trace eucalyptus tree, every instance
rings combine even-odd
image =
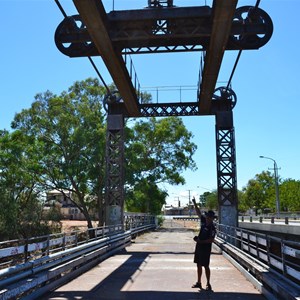
[[[197,149],[196,145],[192,142],[193,135],[185,126],[181,118],[170,117],[160,119],[152,118],[145,120],[139,120],[131,127],[127,129],[126,156],[126,173],[127,193],[126,202],[129,209],[137,208],[142,206],[143,210],[158,213],[165,201],[166,191],[158,187],[163,183],[167,183],[173,185],[184,184],[186,179],[182,176],[182,172],[187,169],[196,170],[196,165],[193,159],[193,155]],[[146,205],[140,202],[150,201],[150,204]]]
[[[28,170],[34,162],[28,159],[32,150],[32,141],[18,131],[10,133],[7,131],[0,131],[0,191],[1,195],[0,200],[0,235],[1,239],[27,238],[33,235],[39,235],[49,233],[49,227],[45,222],[41,222],[42,218],[42,213],[41,196],[39,186],[34,177]]]
[[[88,79],[84,81],[74,83],[68,90],[56,95],[48,91],[44,93],[37,94],[34,101],[29,109],[25,109],[16,115],[12,124],[12,128],[20,132],[33,141],[36,162],[28,171],[34,174],[36,181],[43,185],[46,190],[55,189],[62,192],[69,191],[73,195],[71,200],[85,216],[89,228],[92,228],[92,217],[90,211],[95,205],[94,199],[98,198],[98,206],[102,205],[102,199],[104,184],[105,138],[105,118],[101,103],[103,92],[103,88],[96,79]]]

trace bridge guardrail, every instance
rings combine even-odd
[[[25,262],[69,248],[75,247],[95,239],[123,231],[123,225],[117,225],[115,226],[107,226],[88,229],[84,231],[76,230],[69,233],[59,233],[25,239],[13,240],[0,242],[0,252],[1,266],[19,264]]]
[[[273,224],[278,224],[276,223],[283,224],[281,223],[287,224],[291,223],[291,222],[300,224],[300,219],[299,217],[295,215],[296,216],[281,216],[281,218],[280,218],[273,216],[240,216],[239,219],[240,222],[256,222],[263,223],[265,222]]]
[[[129,245],[133,236],[144,231],[150,230],[156,227],[154,223],[146,224],[139,223],[130,230],[122,231],[123,225],[97,228],[93,229],[94,236],[84,231],[85,240],[77,240],[73,237],[78,237],[78,232],[73,235],[57,237],[52,239],[48,236],[46,242],[44,237],[39,237],[40,241],[36,243],[27,244],[27,246],[19,245],[18,249],[22,249],[21,253],[16,253],[15,256],[21,255],[23,260],[15,265],[0,270],[0,299],[28,299],[36,299],[45,293],[64,283],[86,271],[101,261]],[[31,257],[24,260],[26,253],[25,248],[33,249],[36,244],[43,246]],[[9,253],[5,247],[1,253]],[[50,245],[54,245],[55,249],[51,249]],[[85,238],[88,236],[93,236],[90,238]]]
[[[298,299],[300,292],[299,286],[300,282],[300,243],[284,240],[265,234],[255,232],[236,227],[228,226],[222,224],[218,224],[218,231],[216,243],[248,271],[252,275],[275,295],[280,299]]]
[[[281,218],[279,218],[272,216],[239,216],[239,221],[242,222],[258,222],[262,223],[266,222],[274,224],[280,224],[284,223],[285,224],[289,224],[292,222],[296,222],[300,224],[300,218],[297,216],[285,216]],[[174,216],[173,219],[178,220],[199,221],[199,217],[189,216]]]

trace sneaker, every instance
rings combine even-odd
[[[211,285],[208,283],[206,286],[206,291],[211,291],[212,289]]]

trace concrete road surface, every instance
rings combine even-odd
[[[112,300],[194,300],[198,299],[259,300],[265,299],[241,273],[214,248],[211,258],[211,283],[213,291],[208,291],[190,288],[196,281],[196,266],[193,262],[193,252],[195,244],[192,238],[197,233],[190,229],[168,222],[164,227],[153,232],[138,236],[126,250],[104,261],[91,270],[55,291],[42,299],[61,300],[65,299]],[[201,284],[205,287],[206,281],[204,276]]]

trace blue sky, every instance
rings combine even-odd
[[[300,0],[261,0],[260,5],[272,18],[274,25],[274,33],[268,44],[258,50],[250,51],[243,51],[232,81],[232,86],[237,96],[237,104],[234,110],[238,188],[245,186],[249,180],[262,171],[273,167],[272,161],[258,158],[261,155],[275,159],[280,168],[279,174],[282,179],[292,178],[299,180],[300,159],[299,154],[300,143],[298,135],[299,129],[300,90],[298,84],[300,66],[299,51],[299,27],[297,23],[300,6]],[[0,96],[0,129],[9,128],[15,113],[30,107],[36,94],[48,90],[58,94],[72,85],[74,81],[97,76],[87,58],[70,58],[59,52],[54,43],[54,32],[63,18],[54,0],[0,0],[1,43],[0,56],[1,67],[0,72],[1,85]],[[215,189],[217,184],[216,172],[214,117],[185,117],[184,121],[187,127],[194,135],[194,142],[199,146],[194,158],[198,166],[198,171],[184,173],[187,183],[183,186],[173,188],[165,185],[170,195],[167,203],[174,204],[178,196],[183,204],[187,202],[189,189],[192,196],[200,194],[208,190]],[[165,86],[197,86],[200,53],[185,53],[183,54],[153,55],[137,55],[132,57],[140,83],[142,87]],[[238,52],[226,52],[218,81],[228,81],[237,53]],[[115,9],[140,9],[147,5],[147,0],[114,0]],[[106,83],[110,83],[111,79],[100,57],[93,58]],[[206,0],[174,0],[174,4],[179,6],[204,5]],[[71,0],[65,0],[60,2],[68,15],[76,14],[76,10]],[[165,92],[159,96],[166,102],[175,95]],[[255,0],[239,1],[238,7],[245,5],[255,5]],[[113,1],[107,0],[103,3],[108,11],[112,10]],[[187,99],[195,100],[194,95],[183,91],[182,98]],[[212,2],[207,0],[207,5]]]

